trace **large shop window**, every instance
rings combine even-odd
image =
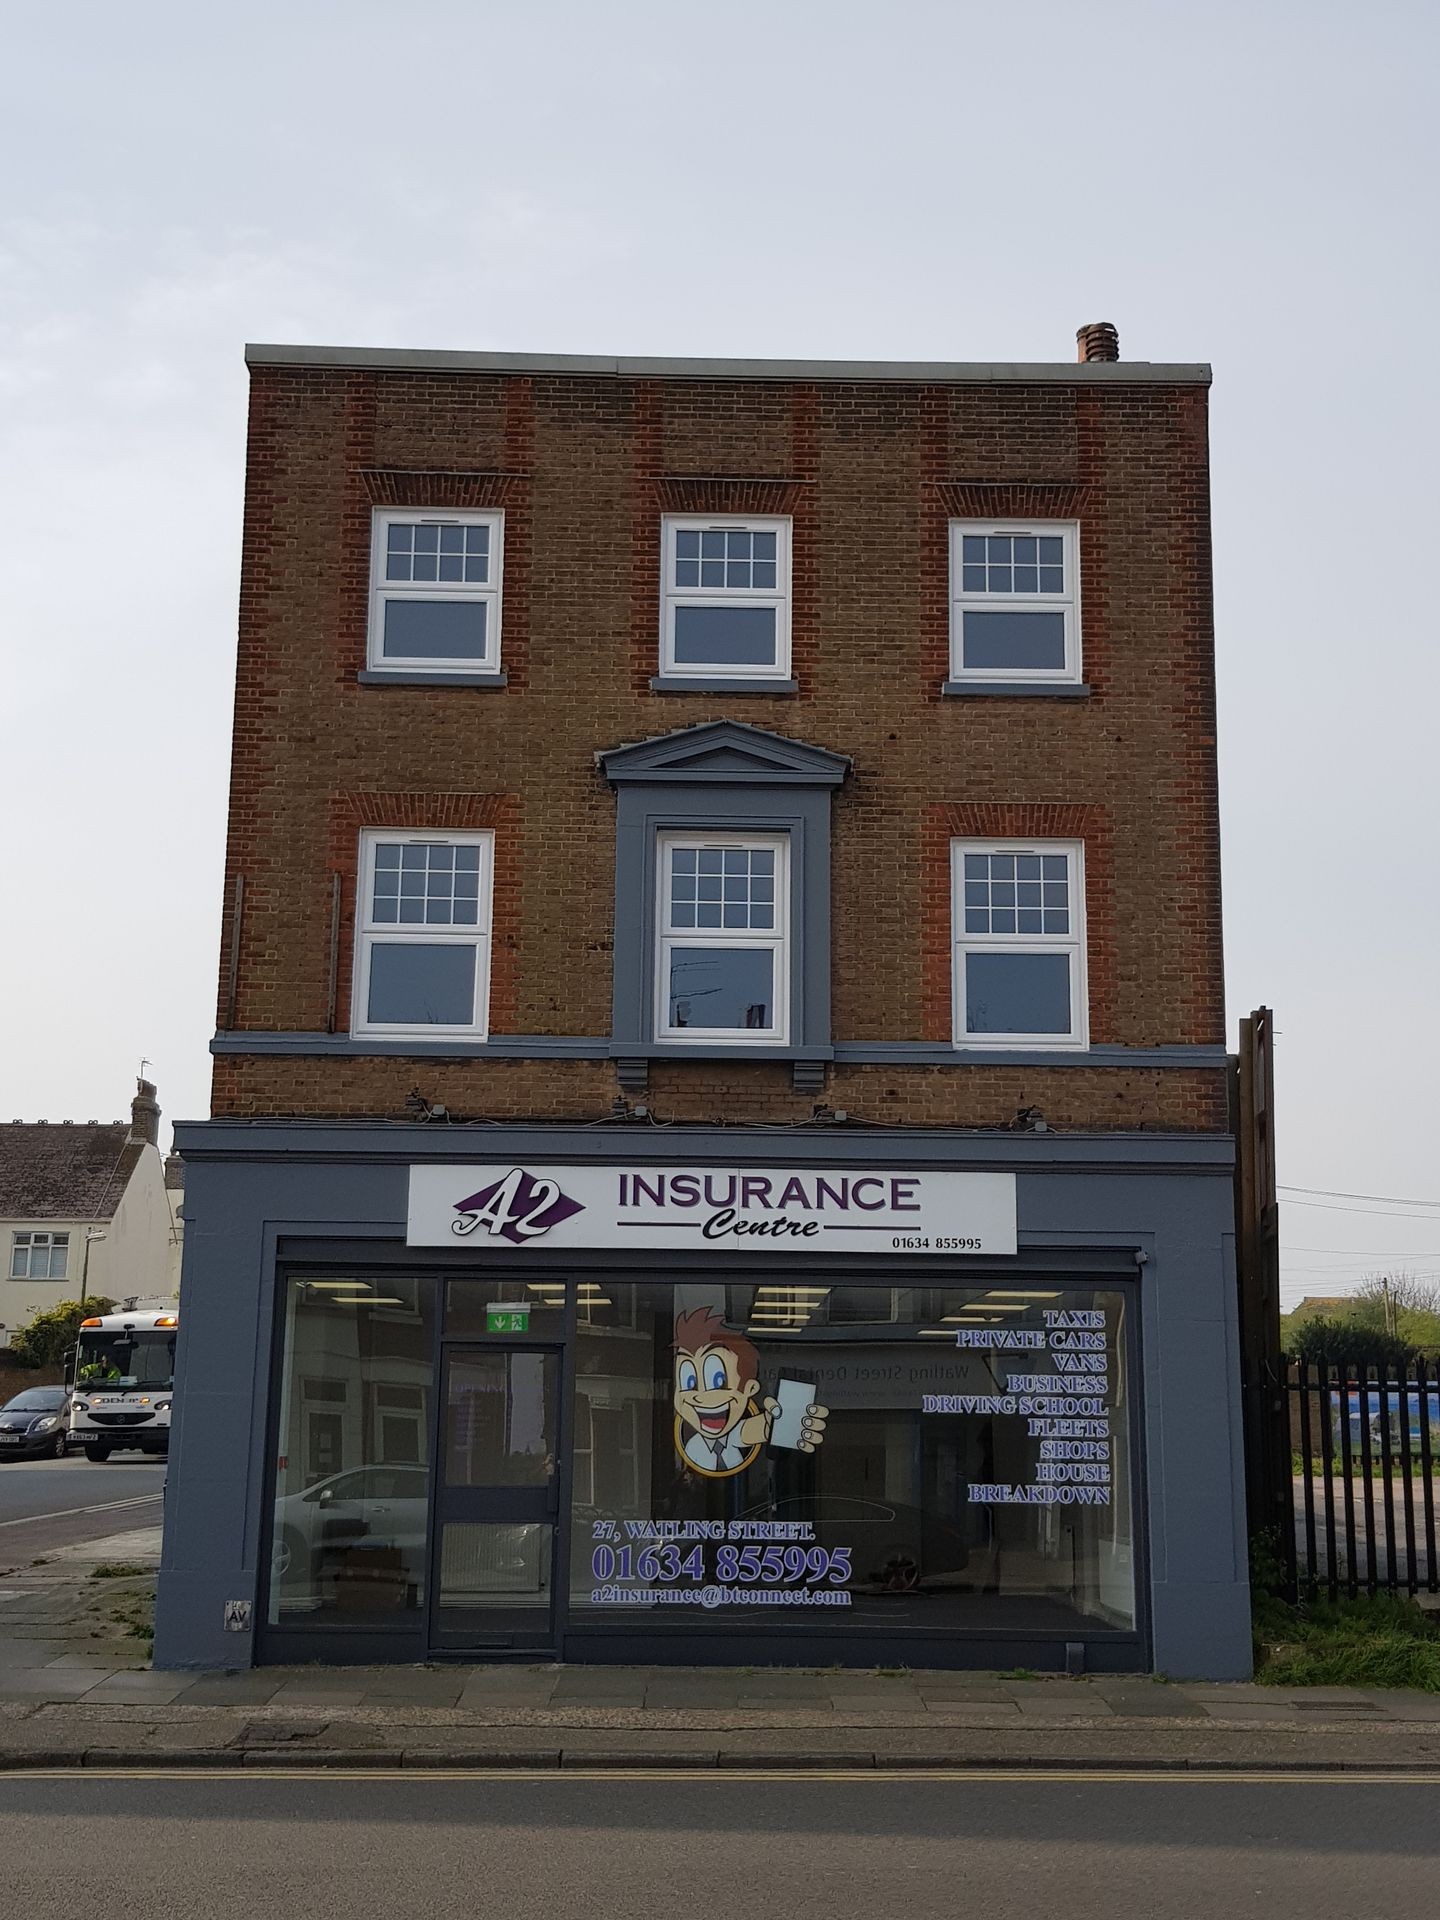
[[[1075,1635],[1132,1630],[1136,1625],[1127,1303],[1122,1291],[1067,1287],[999,1290],[831,1286],[820,1279],[809,1285],[613,1284],[579,1308],[571,1601],[574,1618],[764,1624],[809,1636],[824,1628]]]
[[[271,1625],[414,1625],[423,1606],[429,1505],[429,1432],[432,1415],[434,1290],[430,1282],[414,1278],[351,1279],[291,1278],[286,1293],[268,1619]]]

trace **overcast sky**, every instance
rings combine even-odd
[[[1432,4],[1028,4],[734,0],[718,11],[642,0],[393,5],[259,0],[227,9],[136,3],[4,9],[0,129],[0,622],[8,687],[0,707],[2,1118],[119,1117],[146,1057],[169,1119],[207,1113],[241,509],[246,340],[683,355],[1070,360],[1080,322],[1113,319],[1125,358],[1211,362],[1229,1013],[1267,1002],[1278,1010],[1280,1176],[1319,1204],[1284,1207],[1287,1294],[1333,1291],[1386,1262],[1440,1278],[1437,764],[1437,110],[1440,10]],[[1378,1208],[1335,1193],[1434,1201]]]

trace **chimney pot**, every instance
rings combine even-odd
[[[1077,358],[1079,362],[1116,362],[1120,358],[1118,329],[1110,322],[1098,322],[1085,324],[1077,330]]]

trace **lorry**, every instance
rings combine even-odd
[[[82,1320],[72,1361],[71,1392],[67,1441],[93,1462],[107,1461],[113,1451],[136,1451],[156,1455],[168,1454],[178,1321],[174,1305],[164,1308],[130,1308]]]

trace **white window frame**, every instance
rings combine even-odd
[[[1081,841],[953,839],[951,843],[952,1027],[955,1048],[965,1050],[1071,1051],[1088,1049],[1089,1043],[1084,847]],[[1070,956],[1071,1033],[972,1034],[966,1030],[965,957],[969,952],[1015,953],[1064,952]],[[1015,934],[967,933],[964,923],[964,856],[968,854],[1067,855],[1070,929],[1066,935],[1039,933]]]
[[[954,682],[1079,683],[1081,676],[1080,532],[1078,521],[1016,520],[975,521],[954,519],[950,523],[950,677]],[[1066,588],[1065,594],[964,593],[962,537],[966,536],[1061,537],[1064,542],[1063,560]],[[963,615],[968,611],[1063,612],[1066,657],[1062,668],[965,667],[963,656]]]
[[[64,1281],[68,1278],[70,1233],[68,1229],[53,1229],[38,1228],[12,1230],[8,1279],[20,1282]],[[33,1255],[37,1248],[37,1241],[43,1245],[47,1258],[47,1272],[41,1276],[33,1273]],[[57,1275],[50,1270],[57,1241],[64,1241],[64,1270]],[[26,1254],[26,1272],[15,1273],[16,1255],[22,1251]]]
[[[369,671],[401,677],[423,675],[499,676],[501,669],[501,623],[503,588],[504,515],[500,511],[376,508],[372,516],[367,659]],[[487,526],[490,531],[488,580],[483,587],[468,582],[388,582],[385,576],[388,530],[392,525]],[[387,658],[383,652],[385,606],[391,601],[429,601],[433,600],[483,604],[487,607],[486,628],[487,651],[484,660],[443,657]]]
[[[691,514],[662,516],[662,567],[660,665],[662,674],[669,678],[751,680],[789,680],[791,673],[791,517]],[[774,665],[677,662],[675,656],[676,611],[684,607],[726,607],[773,607],[776,611],[776,655]],[[676,536],[680,531],[773,533],[776,537],[776,587],[772,589],[675,587]]]
[[[654,1029],[657,1040],[707,1048],[730,1046],[785,1046],[789,1042],[792,957],[790,933],[790,836],[785,833],[708,833],[679,830],[658,835],[657,856]],[[669,1021],[669,955],[676,946],[724,949],[765,947],[773,951],[776,1026],[770,1029],[708,1029],[672,1026]],[[693,848],[699,851],[765,849],[775,853],[775,929],[674,928],[671,924],[671,851],[677,848]]]
[[[492,830],[427,832],[411,829],[364,829],[361,835],[356,899],[351,1032],[353,1037],[418,1038],[464,1037],[479,1040],[488,1036],[493,912],[494,836]],[[367,1016],[371,949],[378,943],[470,945],[476,949],[474,1017],[472,1023],[459,1025],[412,1025],[371,1021]],[[373,919],[375,855],[380,844],[419,844],[480,847],[477,922],[472,926],[381,923]]]

